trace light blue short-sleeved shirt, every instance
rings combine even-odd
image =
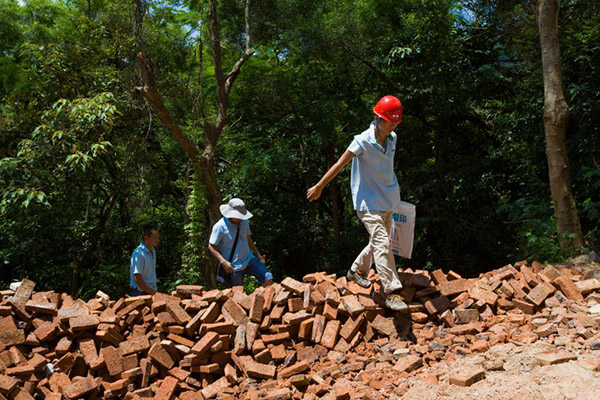
[[[394,211],[400,209],[400,193],[398,181],[394,171],[394,156],[398,137],[394,131],[388,138],[385,149],[377,143],[375,132],[375,122],[373,122],[367,130],[355,136],[347,150],[355,155],[352,161],[351,178],[351,189],[354,208],[358,211]]]
[[[226,217],[222,217],[213,227],[209,242],[213,245],[218,246],[219,252],[226,260],[230,261],[235,271],[243,271],[254,256],[249,247],[248,237],[251,233],[248,220],[240,221],[240,233],[237,245],[233,257],[233,261],[229,259],[236,235],[237,226],[229,221]]]
[[[142,280],[151,288],[156,291],[157,290],[156,269],[156,249],[153,249],[151,254],[143,242],[132,252],[130,267],[130,286],[139,290],[140,290],[134,280],[134,274],[142,274]]]

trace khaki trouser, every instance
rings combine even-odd
[[[361,221],[369,233],[370,239],[367,245],[358,256],[350,269],[354,272],[358,272],[367,277],[371,265],[375,262],[376,269],[380,277],[385,294],[391,293],[402,288],[402,287],[395,264],[394,256],[391,250],[389,240],[392,223],[392,212],[381,212],[357,211],[358,216]]]

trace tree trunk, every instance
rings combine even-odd
[[[209,0],[209,19],[217,97],[217,115],[214,122],[204,120],[202,127],[205,134],[205,139],[203,148],[182,130],[180,126],[167,109],[157,87],[149,56],[144,53],[144,37],[143,22],[146,11],[144,0],[137,0],[134,25],[134,32],[140,64],[140,70],[143,86],[138,87],[134,90],[143,96],[156,113],[160,121],[167,129],[188,155],[195,173],[202,183],[208,205],[209,230],[206,234],[210,234],[210,227],[221,218],[219,207],[222,202],[222,195],[216,177],[214,161],[214,155],[218,140],[228,119],[228,112],[229,98],[232,87],[242,68],[254,53],[250,48],[250,28],[249,24],[250,8],[250,0],[246,0],[245,13],[245,24],[246,34],[245,45],[246,49],[227,74],[223,70],[219,23],[217,12],[217,0]],[[215,281],[215,263],[208,254],[208,250],[203,245],[202,258],[204,277],[210,280],[209,284],[214,285]]]
[[[330,190],[332,205],[332,213],[331,211],[333,229],[334,231],[334,237],[337,243],[339,243],[341,236],[341,216],[342,202],[339,187],[339,185],[335,179],[330,184]],[[334,148],[332,141],[327,141],[327,150],[328,164],[331,166],[336,162]]]
[[[100,214],[99,221],[90,238],[88,246],[84,250],[80,257],[76,258],[73,262],[73,266],[71,288],[71,294],[73,298],[78,298],[81,291],[81,279],[80,275],[84,263],[87,259],[96,249],[103,233],[107,222],[111,214],[114,205],[119,196],[116,192],[108,200]]]
[[[214,160],[214,148],[212,144],[207,143],[199,160],[202,165],[195,168],[198,175],[201,176],[208,204],[208,211],[210,223],[211,226],[221,218],[219,207],[222,202],[222,195],[216,178]]]
[[[546,142],[546,150],[549,172],[549,178],[559,237],[560,246],[564,249],[573,249],[583,246],[583,238],[576,205],[572,193],[570,179],[570,171],[566,141],[566,126],[569,113],[568,106],[562,88],[562,78],[558,31],[558,20],[560,4],[560,0],[539,0],[537,13],[541,44],[544,84],[544,122]],[[566,237],[568,233],[573,234]]]

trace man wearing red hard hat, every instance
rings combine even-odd
[[[408,307],[398,292],[402,289],[389,240],[392,223],[392,212],[400,208],[400,193],[398,181],[394,171],[394,158],[397,142],[397,136],[394,130],[401,121],[403,108],[400,99],[389,95],[381,98],[373,109],[375,117],[368,129],[356,136],[348,148],[335,164],[331,167],[318,183],[307,191],[307,200],[313,201],[318,199],[326,185],[335,178],[345,165],[352,162],[351,185],[353,204],[359,218],[369,233],[370,239],[368,244],[358,256],[347,273],[347,279],[352,280],[363,287],[368,287],[372,284],[367,278],[369,270],[374,260],[386,297],[386,307],[395,310],[404,310]]]

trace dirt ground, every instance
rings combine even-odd
[[[535,356],[542,351],[562,349],[560,346],[553,346],[543,342],[539,342],[526,346],[519,346],[512,344],[497,345],[484,353],[471,357],[465,357],[449,363],[436,365],[407,380],[407,391],[399,396],[395,394],[388,398],[429,400],[454,399],[468,399],[553,400],[564,399],[595,400],[600,398],[600,372],[594,372],[587,367],[586,361],[600,356],[600,351],[580,352],[577,348],[568,349],[569,353],[576,355],[579,359],[556,365],[540,365]],[[485,378],[469,387],[462,387],[449,384],[449,375],[468,367],[488,365]],[[431,384],[433,374],[438,377],[438,384]],[[494,371],[495,367],[502,370]]]

